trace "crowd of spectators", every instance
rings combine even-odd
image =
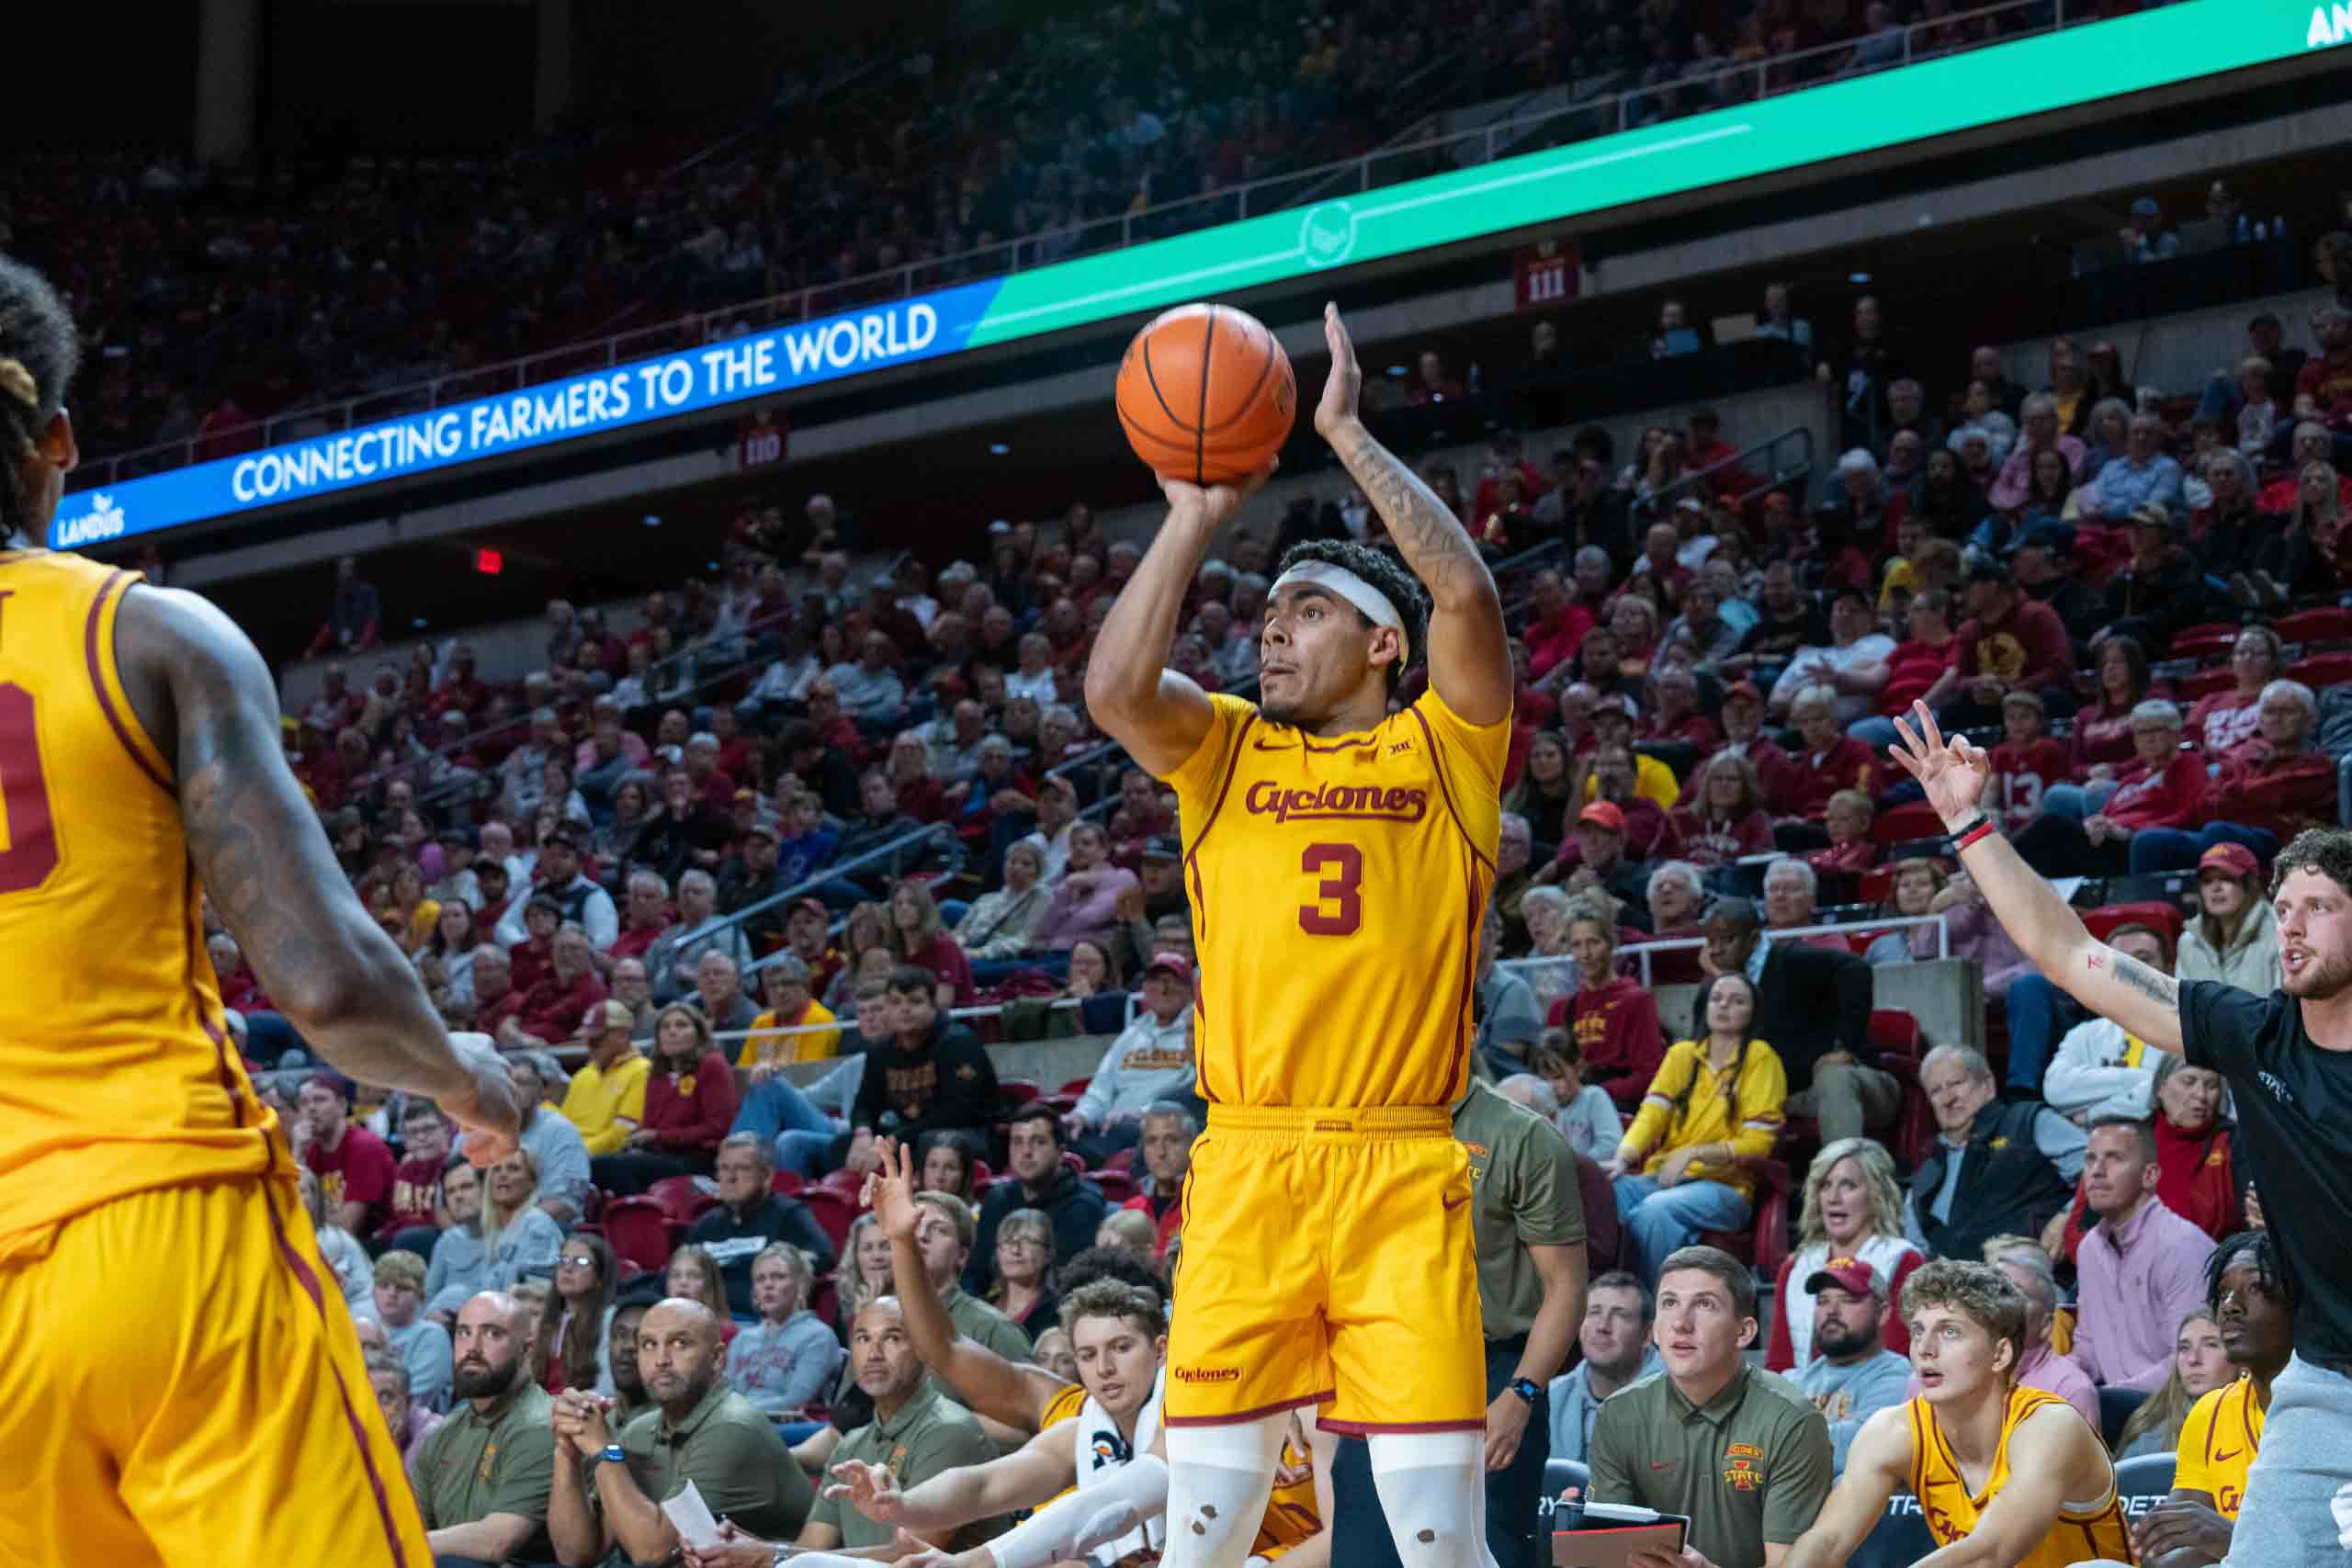
[[[0,235],[59,282],[91,343],[76,428],[93,457],[184,442],[207,459],[255,446],[254,421],[450,376],[460,397],[503,389],[471,371],[682,312],[675,347],[742,328],[737,308],[809,287],[834,310],[876,297],[872,276],[911,266],[925,288],[1238,219],[1236,186],[1368,152],[1435,110],[1568,85],[1586,95],[1637,90],[1629,122],[1651,123],[1904,61],[1907,23],[1913,56],[1978,46],[2052,21],[2044,10],[1836,0],[1565,0],[1367,4],[1317,17],[1260,0],[1175,6],[1129,3],[1044,11],[976,37],[842,46],[823,75],[787,73],[752,127],[682,161],[678,135],[588,128],[540,143],[467,159],[376,157],[225,174],[171,157],[90,154],[27,160],[0,209]],[[1613,106],[1606,115],[1564,117],[1544,135],[1559,141],[1620,128]],[[1393,157],[1381,175],[1396,180],[1450,166],[1434,158]],[[2121,0],[2083,20],[2154,3]]]

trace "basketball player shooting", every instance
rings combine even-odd
[[[0,1337],[20,1350],[0,1369],[0,1566],[347,1562],[427,1568],[434,1557],[390,1436],[374,1405],[353,1324],[300,1201],[291,1154],[229,1041],[199,906],[207,894],[277,1005],[321,1055],[359,1078],[431,1097],[470,1131],[468,1156],[489,1164],[514,1148],[519,1111],[489,1038],[447,1034],[411,967],[360,905],[283,757],[275,685],[255,649],[223,615],[196,595],[140,586],[137,573],[40,548],[78,452],[62,399],[74,369],[76,333],[62,300],[38,274],[0,256],[0,953],[6,953],[6,1015],[0,1040]]]
[[[1314,422],[1382,517],[1411,572],[1353,542],[1300,544],[1280,560],[1261,633],[1261,704],[1206,693],[1167,665],[1188,586],[1216,536],[1269,475],[1207,488],[1161,477],[1169,515],[1102,627],[1087,674],[1087,704],[1104,729],[1178,793],[1199,964],[1195,1050],[1208,1126],[1194,1148],[1166,1392],[1167,1553],[1170,1568],[1230,1568],[1243,1562],[1267,1500],[1291,1411],[1302,1413],[1326,1473],[1339,1434],[1363,1435],[1405,1568],[1490,1564],[1482,1515],[1485,1379],[1464,1152],[1450,1134],[1449,1108],[1466,1088],[1477,939],[1492,884],[1513,681],[1498,589],[1459,519],[1358,418],[1361,370],[1336,306],[1324,319],[1331,366]],[[1430,690],[1398,713],[1389,709],[1406,667],[1426,661]]]

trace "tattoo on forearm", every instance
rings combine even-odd
[[[236,693],[227,690],[204,694],[209,700],[186,715],[180,730],[179,766],[183,818],[191,855],[203,886],[222,919],[248,952],[257,974],[275,977],[300,974],[322,961],[317,940],[302,922],[283,917],[296,900],[274,896],[276,879],[300,873],[300,860],[282,845],[273,845],[266,820],[276,815],[254,798],[262,771],[234,715]]]
[[[2120,981],[2153,999],[2169,1007],[2177,1007],[2179,998],[2178,984],[2173,977],[2161,974],[2142,962],[2122,953],[2117,953],[2115,964],[2116,976]]]
[[[1441,605],[1487,572],[1467,531],[1452,510],[1413,472],[1409,465],[1387,450],[1359,423],[1345,429],[1332,446],[1386,525],[1407,561]]]

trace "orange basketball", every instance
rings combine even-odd
[[[1114,401],[1131,446],[1147,465],[1166,477],[1201,485],[1235,483],[1263,469],[1291,434],[1297,398],[1292,367],[1283,347],[1256,318],[1227,305],[1195,303],[1170,310],[1148,323],[1133,340],[1119,367]]]

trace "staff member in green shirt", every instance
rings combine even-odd
[[[1551,1122],[1475,1079],[1453,1112],[1453,1128],[1469,1157],[1478,1289],[1486,1341],[1486,1531],[1498,1568],[1532,1568],[1552,1559],[1539,1508],[1549,1447],[1549,1383],[1561,1369],[1582,1318],[1587,1278],[1586,1232],[1574,1154]],[[1399,1561],[1373,1481],[1367,1444],[1345,1440],[1334,1461],[1333,1561],[1363,1568],[1381,1568]]]
[[[568,1390],[552,1401],[551,1426],[560,1443],[548,1500],[548,1529],[557,1558],[569,1568],[587,1568],[618,1547],[635,1563],[661,1562],[680,1551],[680,1540],[660,1505],[694,1483],[714,1516],[729,1517],[745,1529],[785,1538],[799,1530],[814,1500],[813,1488],[764,1416],[724,1382],[721,1327],[707,1305],[673,1296],[648,1310],[639,1326],[637,1351],[646,1390],[656,1406],[636,1416],[615,1440],[606,1422],[610,1401],[586,1390]]]
[[[550,1425],[551,1398],[528,1376],[520,1303],[503,1292],[485,1292],[472,1296],[460,1310],[455,1329],[452,1393],[459,1404],[439,1427],[420,1441],[408,1459],[409,1478],[422,1512],[437,1568],[480,1568],[517,1561],[544,1562],[554,1553],[546,1530],[555,1439]]]
[[[1746,1361],[1741,1352],[1757,1333],[1756,1292],[1748,1268],[1718,1248],[1691,1245],[1670,1252],[1661,1265],[1653,1332],[1667,1374],[1623,1390],[1604,1401],[1596,1420],[1589,1462],[1592,1502],[1633,1505],[1690,1517],[1689,1546],[1710,1568],[1774,1568],[1816,1518],[1831,1489],[1832,1448],[1825,1418],[1792,1383]]]

